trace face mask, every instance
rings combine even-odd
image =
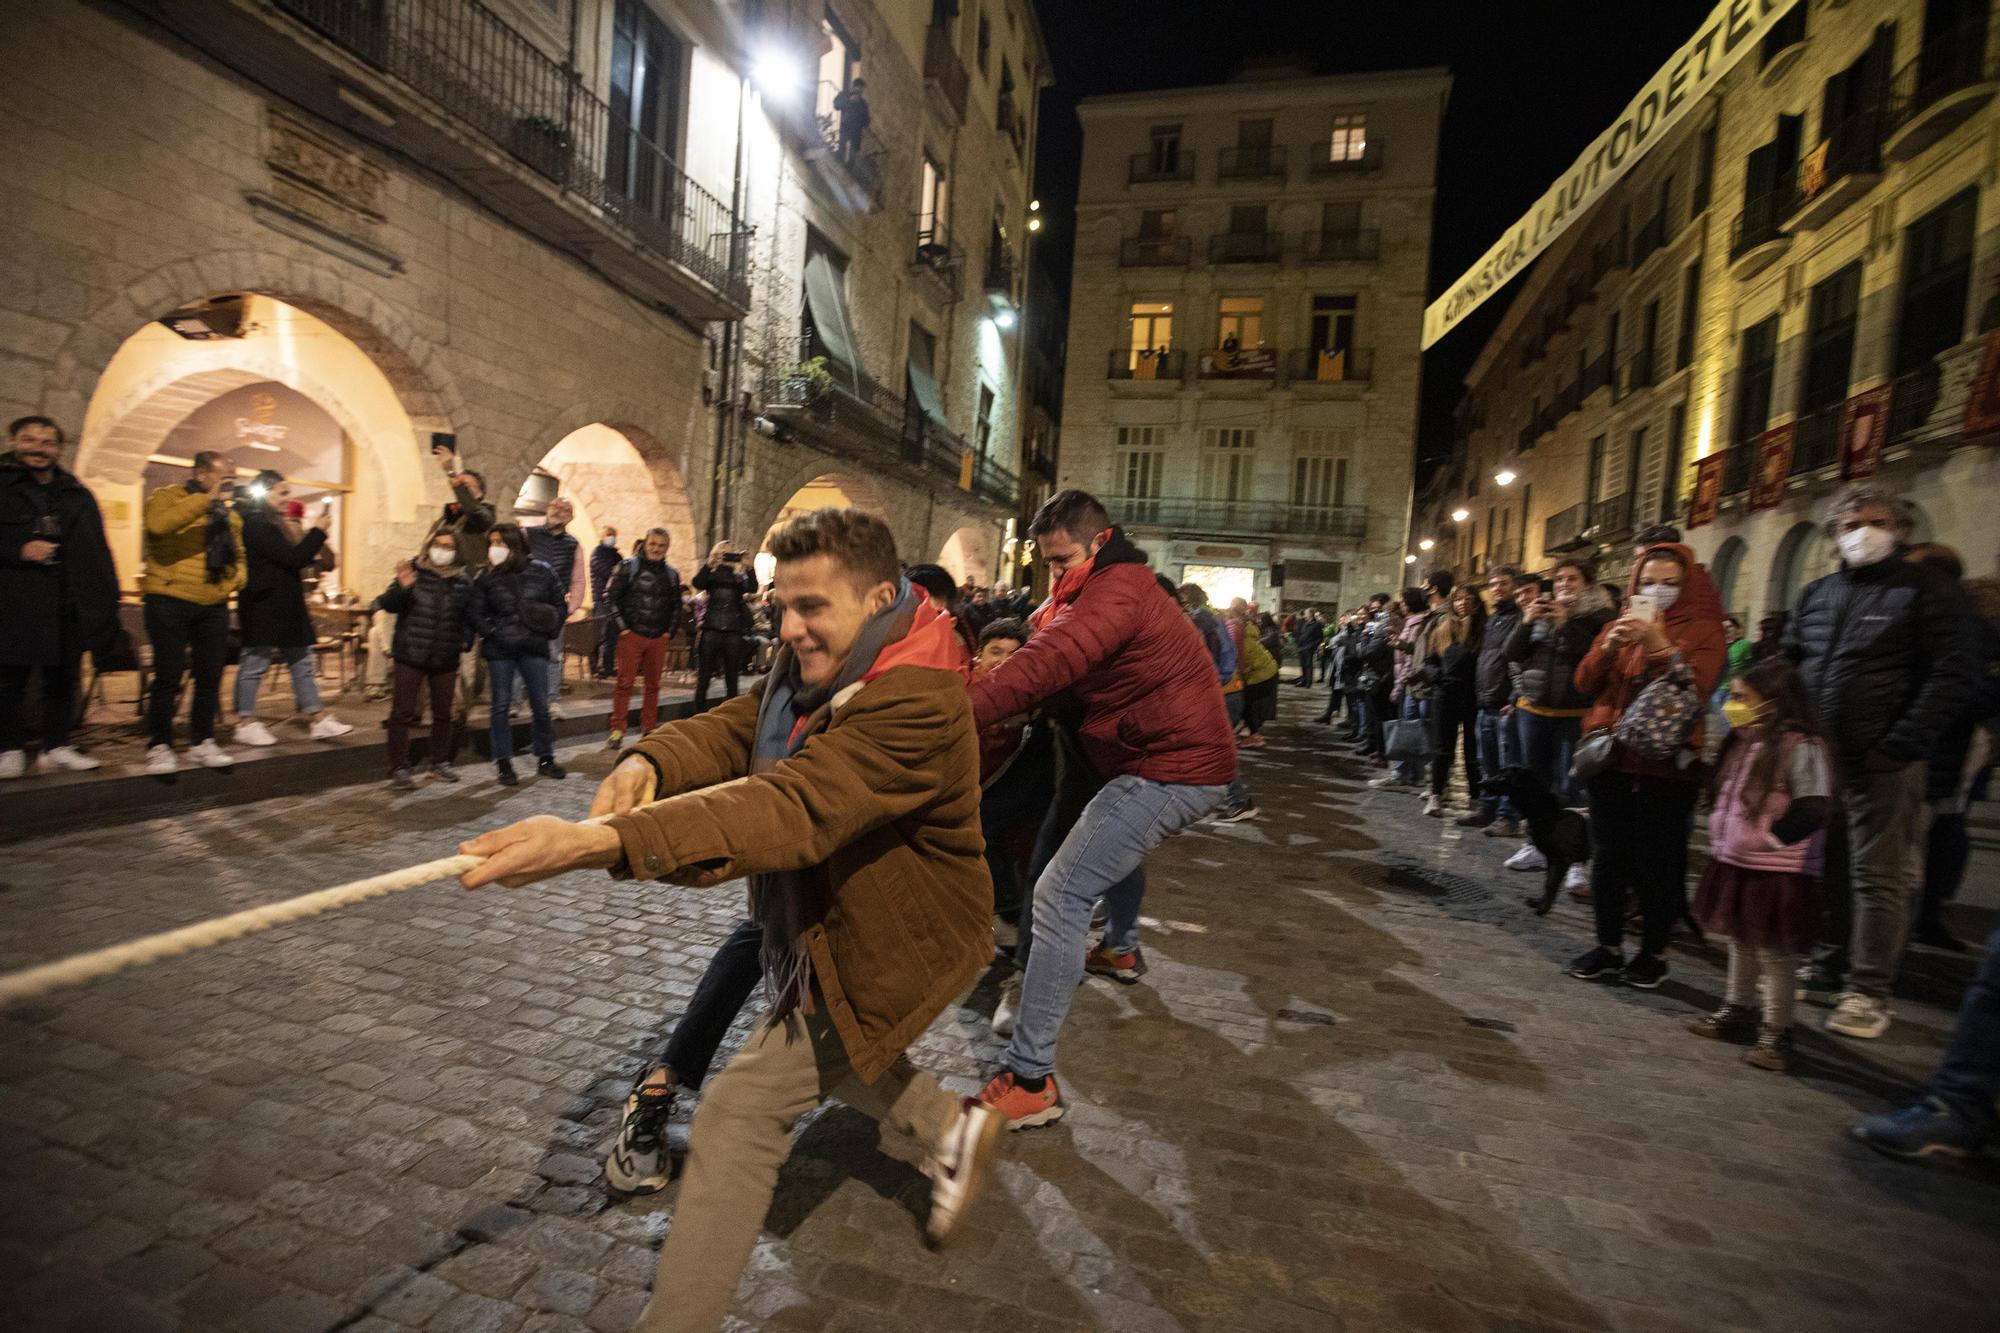
[[[1863,566],[1875,564],[1887,558],[1894,552],[1897,542],[1896,535],[1887,529],[1878,527],[1862,527],[1840,534],[1836,543],[1843,560],[1851,566]]]
[[[510,548],[504,545],[489,545],[489,564],[495,566],[504,565],[509,559],[511,555]]]
[[[613,536],[606,536],[601,541],[601,545],[607,548],[617,549],[617,539]]]
[[[1742,729],[1756,724],[1761,718],[1763,709],[1746,701],[1731,698],[1723,703],[1721,710],[1732,729]]]
[[[1639,593],[1650,597],[1654,600],[1659,610],[1663,612],[1673,605],[1680,595],[1681,589],[1678,585],[1652,583],[1640,585]]]
[[[433,546],[428,551],[429,562],[435,567],[444,568],[449,567],[456,563],[456,553],[454,548],[448,548]]]

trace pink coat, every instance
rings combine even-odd
[[[1737,746],[1723,775],[1710,815],[1711,859],[1761,873],[1808,874],[1809,856],[1815,839],[1807,838],[1788,846],[1771,834],[1772,825],[1786,813],[1792,796],[1784,788],[1785,764],[1780,764],[1773,791],[1764,798],[1761,809],[1753,814],[1744,810],[1743,790],[1754,762],[1765,742],[1761,740]],[[1790,738],[1785,741],[1786,746],[1813,742]]]

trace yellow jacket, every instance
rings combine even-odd
[[[198,605],[219,605],[244,586],[247,575],[241,516],[232,510],[228,516],[236,555],[234,565],[221,581],[211,583],[206,577],[206,531],[211,495],[176,484],[156,489],[147,499],[144,511],[146,572],[141,586],[145,595],[162,595]]]

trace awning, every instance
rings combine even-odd
[[[814,254],[808,258],[804,272],[804,285],[808,309],[814,329],[831,362],[829,372],[852,388],[859,365],[839,275],[824,254]]]
[[[941,427],[948,428],[941,402],[941,393],[932,372],[912,358],[907,368],[912,400],[924,417]]]

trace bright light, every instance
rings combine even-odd
[[[1041,207],[1041,203],[1039,199],[1035,199],[1030,201],[1028,208],[1030,212],[1038,212]]]
[[[1037,217],[1031,217],[1027,222],[1027,229],[1031,232],[1038,232],[1042,225],[1041,220]]]
[[[1456,523],[1464,523],[1470,516],[1469,510],[1463,507],[1460,507],[1453,510],[1451,514],[1452,520]]]
[[[1414,565],[1417,561],[1418,557],[1414,554],[1406,554],[1404,561],[1406,565]]]
[[[1436,544],[1434,540],[1428,537],[1419,541],[1418,546],[1420,551],[1428,552],[1434,548]]]
[[[1017,322],[1017,316],[1012,308],[1003,308],[994,315],[994,322],[997,327],[1004,331],[1013,329]]]
[[[1502,469],[1494,474],[1494,482],[1503,487],[1511,485],[1517,478],[1517,474],[1510,469]]]
[[[804,83],[803,75],[797,63],[788,53],[777,48],[770,48],[758,53],[752,63],[752,79],[767,96],[779,101],[788,100]]]

